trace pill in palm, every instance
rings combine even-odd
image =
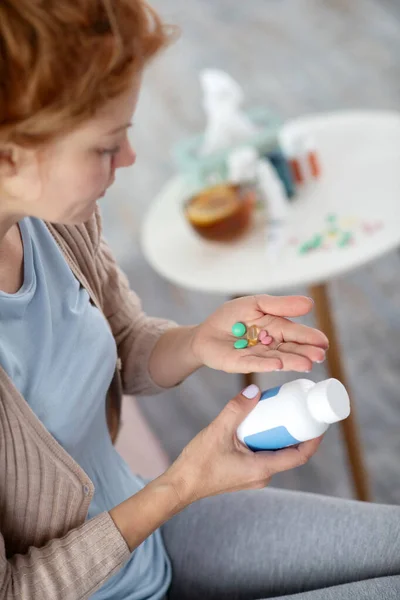
[[[270,345],[273,340],[272,336],[268,335],[262,339],[261,342],[264,345]]]
[[[247,332],[247,336],[246,336],[250,344],[251,341],[253,346],[258,341],[258,337],[260,330],[256,325],[252,325],[248,328]]]
[[[243,323],[239,322],[236,322],[232,327],[232,334],[236,337],[242,337],[246,332],[246,327]]]
[[[234,347],[237,349],[243,349],[247,347],[248,345],[248,340],[244,339],[239,339],[234,343]]]

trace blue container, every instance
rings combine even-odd
[[[273,151],[266,154],[265,156],[271,163],[274,167],[284,186],[287,194],[288,198],[292,198],[295,194],[295,184],[292,175],[291,169],[289,164],[281,150],[278,149]]]

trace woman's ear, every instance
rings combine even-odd
[[[18,160],[17,154],[18,154],[16,147],[12,145],[0,145],[0,178],[3,179],[12,176],[16,174],[18,168],[17,164]]]
[[[26,200],[26,197],[35,198],[39,194],[41,186],[39,175],[39,169],[37,151],[12,144],[0,145],[0,181],[1,195],[11,197],[15,203],[16,200]]]

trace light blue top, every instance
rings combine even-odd
[[[113,446],[107,429],[105,407],[106,394],[114,372],[117,357],[116,346],[107,322],[98,309],[91,304],[89,297],[71,271],[54,239],[42,221],[28,217],[19,223],[24,249],[24,279],[22,287],[16,294],[0,293],[0,363],[37,416],[54,437],[85,471],[95,485],[95,493],[89,508],[88,519],[110,509],[134,494],[144,486],[143,480],[133,474]],[[165,595],[171,580],[171,565],[158,529],[134,551],[126,565],[92,596],[95,600],[159,600]]]

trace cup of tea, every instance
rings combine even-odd
[[[248,230],[256,203],[256,191],[251,185],[223,183],[205,189],[194,195],[185,203],[184,208],[186,219],[198,235],[206,239],[216,241],[231,241],[238,238]]]

